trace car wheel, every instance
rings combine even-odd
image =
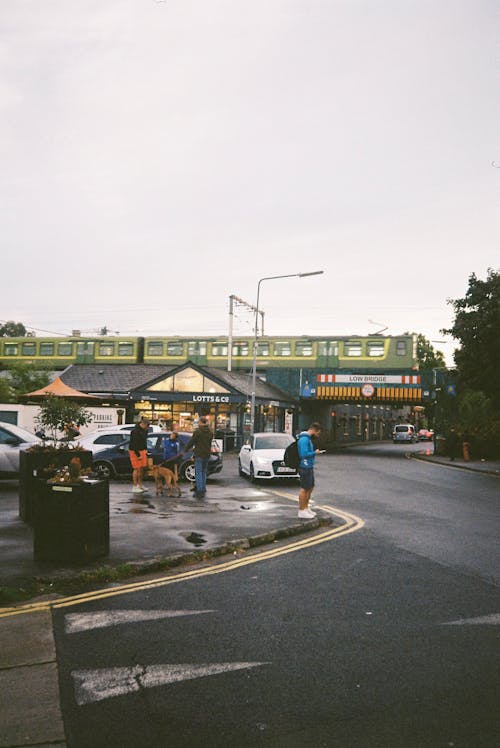
[[[114,468],[109,462],[99,461],[92,464],[92,469],[98,476],[100,478],[110,479],[115,477],[115,472]]]
[[[253,463],[250,463],[250,478],[251,482],[255,483],[257,479],[255,475]]]
[[[194,462],[190,461],[182,465],[180,472],[181,479],[189,481],[191,483],[195,483],[195,467]]]
[[[241,462],[242,461],[238,460],[238,468],[239,474],[241,477],[245,477],[246,475],[242,468]]]

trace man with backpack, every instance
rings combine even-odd
[[[317,455],[323,452],[313,446],[312,437],[318,437],[321,431],[321,425],[317,422],[313,422],[306,431],[301,432],[298,438],[297,444],[298,454],[300,461],[299,465],[300,485],[298,518],[303,519],[312,519],[317,515],[309,509],[309,503],[314,486],[314,466],[316,453]]]

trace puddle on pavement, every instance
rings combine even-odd
[[[208,542],[207,541],[204,536],[204,535],[193,531],[190,533],[180,533],[181,536],[184,537],[187,542],[192,544],[196,547],[200,547]]]

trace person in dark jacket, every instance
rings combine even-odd
[[[142,417],[138,424],[136,424],[132,430],[130,435],[129,452],[129,456],[132,468],[133,493],[142,493],[146,491],[142,486],[144,469],[147,465],[147,437],[149,425],[149,421]]]
[[[212,442],[212,433],[208,425],[208,418],[201,416],[199,420],[199,427],[194,431],[193,435],[185,447],[184,451],[187,452],[193,447],[195,470],[195,497],[199,499],[205,498],[206,490],[206,484],[209,458],[210,458]]]

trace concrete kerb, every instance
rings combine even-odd
[[[413,453],[408,455],[410,459],[415,459],[426,462],[430,462],[437,465],[465,470],[472,472],[492,475],[500,477],[500,465],[497,461],[494,465],[472,463],[474,464],[468,464],[462,461],[452,461],[448,458],[444,458],[433,455],[427,455],[423,453]]]
[[[159,555],[145,560],[132,560],[113,565],[107,564],[97,567],[80,569],[76,572],[66,570],[48,575],[39,575],[27,580],[18,579],[2,580],[1,588],[8,589],[22,589],[23,584],[32,588],[31,594],[24,597],[22,601],[18,599],[19,604],[40,595],[85,591],[91,587],[98,585],[104,586],[135,577],[139,577],[161,571],[202,563],[231,554],[237,555],[260,546],[271,544],[290,537],[315,531],[322,527],[336,524],[333,517],[318,510],[318,516],[314,519],[247,537],[227,541],[217,546],[199,551],[179,552],[163,556]],[[16,601],[0,599],[0,613],[2,607],[11,606]]]

